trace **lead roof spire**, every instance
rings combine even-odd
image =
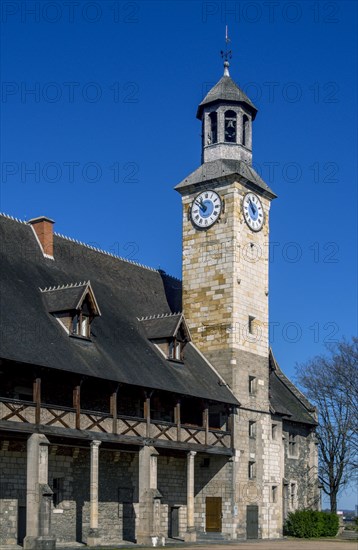
[[[228,59],[232,59],[232,50],[228,50],[228,43],[231,42],[231,41],[228,35],[228,27],[226,24],[225,35],[226,48],[225,51],[221,49],[221,56],[224,60],[224,76],[230,76],[229,71],[229,63]]]

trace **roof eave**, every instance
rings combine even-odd
[[[244,100],[234,100],[215,98],[216,99],[201,102],[198,107],[196,115],[196,119],[202,120],[202,115],[205,107],[212,105],[218,104],[222,104],[233,105],[233,104],[245,106],[247,110],[251,113],[252,119],[254,121],[257,115],[258,109],[251,104]]]

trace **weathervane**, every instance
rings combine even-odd
[[[229,50],[228,47],[228,43],[232,41],[230,39],[228,36],[228,26],[226,25],[225,39],[226,45],[226,49],[225,51],[221,50],[221,57],[224,59],[225,63],[228,63],[228,59],[231,59],[232,57],[232,50]]]

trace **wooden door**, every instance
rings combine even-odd
[[[246,518],[247,522],[247,539],[258,539],[258,506],[254,505],[251,505],[247,506]]]
[[[222,532],[222,497],[206,497],[206,532]]]
[[[175,538],[179,537],[179,507],[172,507],[170,511],[170,520],[169,533],[171,538]]]

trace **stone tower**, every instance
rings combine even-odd
[[[275,469],[269,459],[270,451],[271,423],[269,401],[269,337],[268,296],[269,292],[268,267],[270,202],[276,195],[252,168],[252,125],[258,110],[229,75],[229,63],[225,60],[223,76],[198,106],[197,117],[202,123],[202,165],[175,187],[182,196],[183,210],[183,309],[194,342],[220,373],[241,403],[241,408],[235,423],[235,446],[237,454],[236,495],[235,499],[238,503],[238,523],[244,525],[248,504],[258,504],[260,536],[273,536],[272,526],[266,530],[266,512],[271,509],[269,488],[273,470],[275,479],[282,480],[282,465],[279,460]],[[254,495],[253,500],[246,496],[247,492]],[[237,526],[237,536],[244,535]]]

